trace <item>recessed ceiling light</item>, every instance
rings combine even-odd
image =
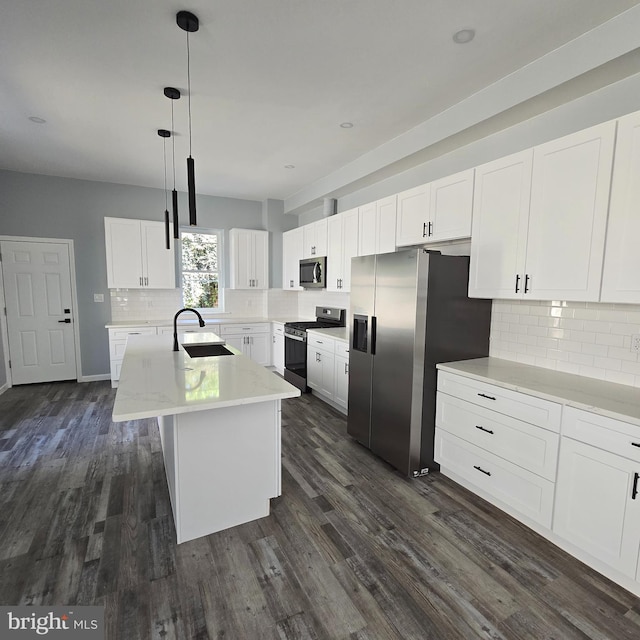
[[[458,44],[465,44],[473,40],[475,36],[475,29],[463,29],[457,32],[453,36],[453,41]]]
[[[34,116],[32,116],[28,118],[31,122],[39,124],[43,124],[46,123],[46,120],[42,118]]]
[[[285,165],[284,168],[289,169],[294,169],[295,167],[295,165],[289,164],[287,165]]]
[[[346,128],[345,129],[351,128],[354,126],[353,123],[349,122],[344,122],[340,124],[341,129],[342,128]]]

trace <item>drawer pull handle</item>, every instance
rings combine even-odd
[[[636,472],[634,475],[634,482],[632,492],[632,499],[635,500],[638,494],[638,481],[640,477],[640,474]]]
[[[632,446],[640,448],[640,443],[632,442],[631,443]]]
[[[494,433],[494,431],[483,427],[484,426],[476,425],[476,429],[478,429],[482,431],[493,435]]]
[[[490,396],[483,393],[478,393],[477,395],[484,398],[492,400],[494,400],[495,402],[496,398],[491,396]]]
[[[491,472],[483,470],[480,466],[474,466],[474,470],[475,469],[488,476],[491,476]]]

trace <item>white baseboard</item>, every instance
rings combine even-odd
[[[0,395],[1,395],[10,388],[8,383],[4,383],[1,387],[0,385]]]
[[[102,374],[83,376],[78,377],[78,382],[90,382],[108,380],[112,379],[108,372],[107,374]]]

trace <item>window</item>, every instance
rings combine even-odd
[[[196,231],[181,231],[181,261],[183,302],[185,306],[200,309],[208,309],[219,310],[221,306],[219,287],[221,266],[220,262],[220,248],[222,232],[215,230],[198,230]]]

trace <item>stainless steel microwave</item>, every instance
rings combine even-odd
[[[299,267],[299,282],[301,287],[306,288],[326,288],[326,257],[315,257],[306,259],[300,260]]]

